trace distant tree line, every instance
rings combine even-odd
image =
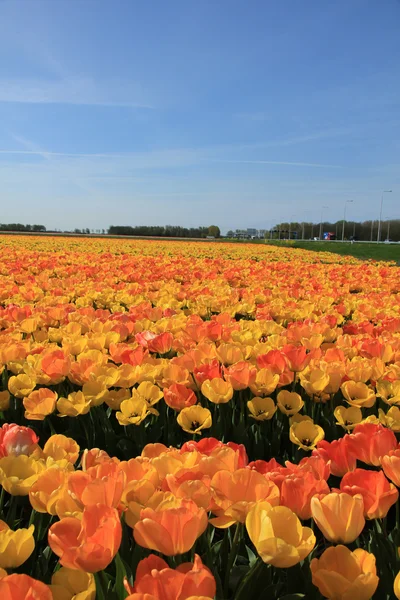
[[[337,240],[342,239],[343,229],[343,219],[334,223],[324,222],[321,227],[321,223],[301,222],[303,223],[295,222],[290,223],[286,222],[277,224],[269,231],[265,234],[267,238],[278,239],[280,230],[282,239],[289,237],[288,232],[290,231],[290,237],[295,237],[298,239],[311,239],[315,237],[320,237],[320,233],[334,233]],[[344,226],[344,238],[348,240],[353,239],[360,241],[376,241],[378,232],[378,220],[372,221],[371,220],[361,222],[349,221],[345,221]],[[380,236],[381,241],[388,239],[396,241],[400,241],[400,219],[389,220],[381,221]]]
[[[5,231],[38,232],[46,232],[46,227],[42,225],[38,225],[36,224],[32,225],[28,224],[26,225],[18,223],[13,223],[9,224],[0,224],[0,231]]]
[[[117,226],[111,225],[108,230],[108,234],[113,235],[143,236],[156,237],[171,237],[194,238],[220,237],[220,230],[218,226],[213,225],[209,227],[187,228],[180,226],[174,226],[170,225],[162,226]]]

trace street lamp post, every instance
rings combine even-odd
[[[322,239],[322,235],[323,223],[322,218],[323,220],[323,212],[324,210],[330,208],[327,206],[323,206],[321,209],[320,227],[319,232],[319,236],[320,240]]]
[[[377,243],[381,242],[380,241],[381,225],[382,215],[383,203],[384,197],[384,193],[390,193],[393,191],[391,190],[383,190],[381,199],[380,210],[378,225],[377,239]]]
[[[347,200],[344,205],[344,216],[343,220],[342,235],[342,241],[344,241],[345,225],[346,216],[346,212],[347,204],[349,203],[353,203],[353,200]]]
[[[390,240],[390,219],[388,220],[387,235],[387,239]]]

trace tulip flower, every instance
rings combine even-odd
[[[378,410],[379,418],[380,423],[384,426],[390,429],[394,432],[400,432],[400,410],[399,406],[392,406],[386,413],[381,409]]]
[[[0,483],[7,492],[14,496],[21,496],[28,495],[31,487],[37,479],[39,475],[45,468],[44,463],[25,455],[7,456],[0,459]]]
[[[214,598],[216,591],[216,582],[211,572],[202,562],[199,556],[195,554],[193,563],[182,563],[176,570],[169,568],[168,564],[161,558],[151,555],[139,562],[136,572],[136,576],[133,588],[126,586],[128,593],[134,590],[137,594],[150,595],[157,598],[162,598],[165,600],[187,600],[191,597],[201,598],[199,597]]]
[[[323,479],[317,479],[313,473],[305,471],[303,473],[298,469],[297,471],[284,477],[280,486],[281,496],[280,504],[289,508],[302,520],[311,519],[311,507],[310,502],[315,494],[326,494],[330,491],[327,482]]]
[[[348,600],[355,598],[359,600],[369,600],[375,593],[379,580],[376,573],[375,556],[360,548],[352,552],[343,545],[326,548],[319,559],[315,557],[310,564],[313,583],[324,597],[333,600]]]
[[[177,421],[184,431],[191,434],[200,434],[203,429],[211,428],[212,422],[212,418],[210,410],[199,405],[194,405],[181,410],[177,418]]]
[[[354,496],[360,494],[362,495],[364,502],[364,512],[365,518],[369,519],[382,518],[386,516],[391,506],[397,502],[399,497],[399,493],[395,486],[389,482],[382,471],[374,471],[356,468],[353,472],[346,473],[340,482],[340,490]]]
[[[65,459],[72,464],[76,462],[79,456],[80,449],[78,444],[74,439],[61,434],[54,434],[48,439],[43,448],[43,453],[44,457],[51,457],[56,461]]]
[[[252,392],[255,396],[268,396],[275,391],[276,388],[279,383],[279,375],[275,373],[272,369],[266,368],[261,368],[256,374],[255,380],[250,384],[250,388]]]
[[[362,412],[360,408],[354,406],[346,407],[341,405],[335,408],[334,413],[336,420],[336,424],[339,425],[348,432],[354,429],[358,424],[362,422],[363,418]]]
[[[300,375],[300,383],[301,385],[309,396],[312,397],[316,395],[320,396],[328,385],[330,380],[329,376],[326,372],[321,369],[307,367]]]
[[[346,401],[352,406],[360,408],[364,407],[368,408],[374,406],[376,399],[376,397],[372,389],[362,382],[357,382],[349,380],[343,383],[340,388]]]
[[[393,382],[386,380],[382,380],[377,382],[376,386],[377,394],[384,402],[391,406],[396,405],[400,405],[400,381],[398,380]]]
[[[85,572],[81,570],[71,569],[64,567],[62,567],[52,575],[50,589],[53,595],[53,600],[95,600],[96,594],[96,587],[93,574]]]
[[[206,380],[202,383],[201,387],[201,391],[204,396],[214,404],[223,404],[228,402],[232,399],[234,390],[230,382],[226,381],[221,378],[215,378],[211,380]]]
[[[9,456],[30,455],[37,447],[38,437],[32,429],[14,424],[5,423],[0,429],[0,457]]]
[[[56,405],[57,393],[47,388],[41,388],[32,392],[26,397],[23,399],[23,403],[25,410],[25,418],[29,420],[44,420],[46,416],[47,416],[54,412]]]
[[[292,372],[297,373],[303,371],[309,363],[311,357],[307,353],[307,349],[303,346],[297,346],[289,344],[283,347],[282,350],[287,360],[289,368]]]
[[[322,440],[318,443],[312,454],[321,458],[330,465],[330,471],[334,476],[341,477],[346,473],[355,469],[357,463],[355,455],[348,442],[350,437],[345,435],[343,438],[329,442]]]
[[[286,390],[281,390],[277,396],[277,406],[281,412],[287,415],[294,415],[300,411],[304,405],[304,403],[300,395],[294,392],[290,392]]]
[[[348,438],[349,447],[357,459],[369,465],[379,466],[381,461],[381,457],[387,454],[390,450],[394,450],[397,446],[396,434],[380,425],[369,423],[361,423],[355,427],[352,434]]]
[[[149,409],[159,402],[163,397],[163,393],[157,385],[155,385],[149,381],[142,381],[138,387],[133,389],[132,394],[132,400],[140,399],[144,399],[147,404]]]
[[[110,462],[91,467],[86,471],[77,471],[69,475],[67,483],[68,490],[76,504],[82,509],[86,506],[100,504],[111,507],[118,508],[126,482],[126,476],[116,463]]]
[[[49,587],[43,583],[24,574],[11,574],[0,579],[0,593],[2,600],[17,600],[21,599],[28,600],[54,600],[53,596]]]
[[[139,426],[150,413],[148,405],[145,399],[141,397],[139,398],[138,397],[125,400],[121,403],[120,410],[116,414],[117,419],[120,424],[126,426],[133,424]]]
[[[311,511],[312,517],[326,539],[332,543],[337,543],[348,544],[354,541],[361,533],[365,525],[363,496],[358,494],[352,496],[345,493],[337,493],[333,492],[326,495],[321,498],[314,496],[311,500]]]
[[[91,405],[91,400],[88,398],[86,398],[82,391],[76,391],[69,394],[67,398],[62,397],[58,399],[57,404],[57,408],[60,417],[64,417],[68,416],[73,417],[85,414],[89,412]]]
[[[251,509],[246,518],[246,527],[248,534],[258,553],[264,562],[280,568],[287,568],[293,566],[306,558],[315,546],[316,539],[314,533],[310,528],[302,526],[298,518],[289,508],[282,506],[271,507],[269,502],[259,502]]]
[[[116,509],[98,504],[85,507],[82,516],[82,520],[72,517],[66,517],[51,526],[48,533],[48,543],[55,554],[60,557],[60,562],[62,566],[72,569],[78,569],[93,573],[105,569],[115,556],[121,543],[122,531],[120,520]]]
[[[28,529],[22,528],[12,531],[6,523],[0,520],[0,568],[5,569],[15,568],[20,566],[27,560],[34,550],[35,544],[33,536],[34,528],[32,524]]]
[[[249,410],[249,416],[254,419],[258,421],[270,420],[274,415],[277,409],[277,408],[272,398],[266,397],[255,397],[246,403]]]
[[[167,556],[172,556],[184,553],[191,549],[195,541],[207,528],[207,515],[204,509],[197,506],[194,501],[169,497],[160,503],[156,508],[144,508],[140,514],[140,519],[134,527],[134,536],[136,543],[143,547],[157,551]]]
[[[398,487],[400,487],[400,448],[393,450],[389,451],[387,455],[381,457],[381,465],[384,472],[386,476]]]
[[[69,372],[71,367],[71,359],[62,350],[58,349],[45,354],[41,361],[41,369],[50,379],[52,385],[62,382]]]
[[[173,384],[168,388],[163,389],[165,403],[174,410],[179,411],[184,408],[192,406],[197,403],[197,398],[193,390],[183,385],[179,384]]]
[[[224,368],[224,376],[226,381],[230,382],[234,390],[243,390],[247,388],[256,380],[257,372],[255,368],[246,361],[241,361],[227,368]]]
[[[268,480],[260,474],[255,471],[244,468],[238,470],[233,473],[223,470],[217,472],[212,479],[210,485],[213,495],[214,506],[213,511],[217,516],[209,521],[216,527],[226,528],[237,522],[244,523],[249,510],[253,507],[255,503],[262,501],[268,501],[271,506],[275,506],[279,504],[279,489],[273,482]]]
[[[312,451],[317,445],[325,436],[324,430],[320,426],[315,424],[309,419],[298,422],[293,422],[290,427],[289,436],[291,441],[305,451]]]
[[[22,398],[28,396],[34,389],[36,385],[36,379],[26,374],[18,374],[20,375],[10,377],[8,381],[8,388],[9,392],[17,398]]]

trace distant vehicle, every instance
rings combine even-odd
[[[323,235],[323,239],[326,240],[335,240],[336,238],[336,234],[332,232],[324,232]]]
[[[386,243],[392,243],[395,241],[391,239],[387,239],[383,242]]]

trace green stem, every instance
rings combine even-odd
[[[243,600],[247,597],[246,593],[246,588],[249,580],[257,578],[258,574],[264,566],[268,566],[260,559],[258,559],[244,577],[240,583],[236,593],[234,597],[235,600],[241,600],[241,596],[243,595]]]
[[[102,571],[94,573],[94,574],[96,589],[96,596],[97,600],[107,600],[107,588],[108,587],[104,586],[104,581],[102,575]]]
[[[224,598],[229,598],[229,583],[231,572],[234,566],[235,561],[237,556],[239,543],[240,541],[243,528],[243,523],[237,522],[234,537],[228,559],[224,582]]]
[[[1,487],[0,502],[0,515],[3,516],[3,509],[5,497],[5,491],[4,487]]]

